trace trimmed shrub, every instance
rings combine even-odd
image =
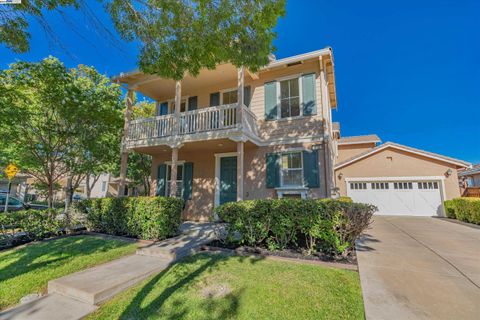
[[[13,236],[21,231],[26,232],[21,242],[26,242],[34,240],[40,240],[49,237],[61,234],[65,226],[65,221],[58,219],[58,213],[54,210],[21,210],[23,211],[12,212],[4,214],[0,214],[0,223],[2,230],[2,235],[6,242],[10,245],[21,239]]]
[[[87,229],[98,232],[114,235],[133,237],[148,240],[161,240],[176,235],[181,222],[181,214],[183,207],[183,200],[175,198],[165,197],[123,197],[119,198],[105,198],[85,200],[75,203],[74,207],[84,215],[84,222]]]
[[[445,210],[447,217],[470,223],[479,224],[480,226],[480,198],[468,197],[462,198],[457,198],[450,200],[445,201],[444,204]]]
[[[227,238],[231,240],[239,238],[238,242],[252,246],[262,245],[271,250],[284,249],[290,247],[304,246],[308,253],[319,251],[330,254],[343,253],[352,248],[355,241],[369,225],[373,214],[377,208],[371,205],[352,203],[350,199],[333,200],[329,199],[310,200],[292,199],[269,199],[265,200],[251,200],[227,203],[215,209],[217,214],[223,221],[228,223],[227,232]]]

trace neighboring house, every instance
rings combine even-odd
[[[111,175],[110,173],[102,173],[91,189],[90,196],[92,198],[96,198],[115,197],[118,195],[119,185],[119,178]],[[75,193],[76,194],[80,195],[81,198],[87,198],[86,178],[79,183],[80,184]],[[130,183],[127,179],[127,185],[125,189],[125,195],[135,195],[135,192],[134,188],[129,188]],[[94,178],[93,175],[90,179],[90,186],[93,182]]]
[[[129,91],[136,91],[157,101],[158,117],[130,121],[123,148],[151,155],[153,159],[152,171],[153,191],[156,195],[170,195],[174,193],[186,200],[184,219],[205,220],[212,217],[214,207],[225,202],[241,200],[284,197],[321,198],[330,196],[334,187],[333,164],[336,153],[331,117],[331,109],[337,106],[332,49],[326,49],[272,61],[256,73],[228,64],[221,64],[214,70],[202,70],[197,77],[186,76],[178,85],[172,80],[135,71],[118,76],[114,80],[127,85]],[[178,106],[175,101],[176,92],[181,92],[181,102]]]
[[[10,195],[18,198],[22,200],[23,201],[26,193],[28,189],[28,187],[27,180],[30,176],[22,173],[18,173],[12,180],[11,182]],[[8,192],[9,182],[4,176],[0,177],[0,193],[4,193]]]
[[[461,180],[465,183],[464,187],[466,188],[471,187],[480,187],[480,164],[477,164],[472,167],[459,172],[459,176]]]
[[[471,197],[480,197],[480,163],[467,169],[463,170],[459,173],[459,178],[460,188],[462,196]]]
[[[335,176],[340,195],[351,197],[354,201],[375,204],[379,210],[378,214],[389,215],[443,216],[443,201],[460,196],[457,170],[469,167],[469,163],[437,154],[390,142],[377,145],[381,141],[377,135],[366,135],[364,136],[342,137],[337,140],[338,148],[338,155],[335,167]]]

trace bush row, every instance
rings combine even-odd
[[[480,198],[473,198],[465,197],[463,198],[457,198],[450,200],[444,201],[445,210],[447,217],[470,223],[479,224],[480,226]]]
[[[10,245],[18,243],[22,243],[35,240],[39,240],[60,234],[65,229],[65,220],[58,216],[58,212],[54,210],[27,210],[23,211],[12,212],[4,214],[0,214],[0,222],[2,238],[2,245]]]
[[[329,254],[337,254],[346,252],[353,247],[355,241],[359,236],[370,224],[372,215],[376,211],[376,207],[366,204],[353,203],[350,199],[333,200],[327,199],[316,200],[312,199],[307,200],[293,199],[265,199],[226,203],[216,208],[216,213],[227,224],[227,239],[251,246],[264,246],[271,250],[284,249],[288,247],[304,247],[310,253],[317,251]]]
[[[125,236],[139,238],[147,240],[161,240],[175,235],[178,231],[181,221],[181,214],[183,206],[183,200],[175,198],[165,197],[124,197],[120,198],[107,198],[83,200],[73,205],[84,216],[82,223],[90,230],[107,234]]]

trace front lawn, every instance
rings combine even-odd
[[[165,271],[120,294],[102,306],[87,319],[249,319],[364,319],[364,313],[358,273],[351,271],[329,268],[314,265],[230,256],[209,254],[198,254],[181,261]]]
[[[0,252],[0,310],[18,303],[20,298],[31,293],[44,293],[47,288],[48,281],[102,263],[133,253],[138,246],[133,243],[119,240],[107,239],[95,236],[72,236],[49,241],[45,241],[7,250]]]

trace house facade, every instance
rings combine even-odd
[[[206,220],[212,217],[214,207],[226,202],[253,199],[290,197],[313,198],[330,197],[334,188],[334,163],[336,155],[336,142],[333,138],[332,109],[337,106],[332,49],[328,48],[279,60],[272,59],[268,65],[255,73],[243,68],[237,68],[230,64],[218,65],[215,70],[202,70],[197,77],[188,76],[177,82],[136,71],[119,75],[114,80],[126,86],[129,92],[128,98],[134,90],[155,100],[157,105],[157,116],[152,118],[129,120],[129,110],[126,116],[125,135],[122,145],[123,152],[135,151],[151,155],[153,159],[152,172],[152,195],[178,196],[185,199],[184,219],[197,220]],[[131,100],[127,100],[127,110],[131,109]]]

